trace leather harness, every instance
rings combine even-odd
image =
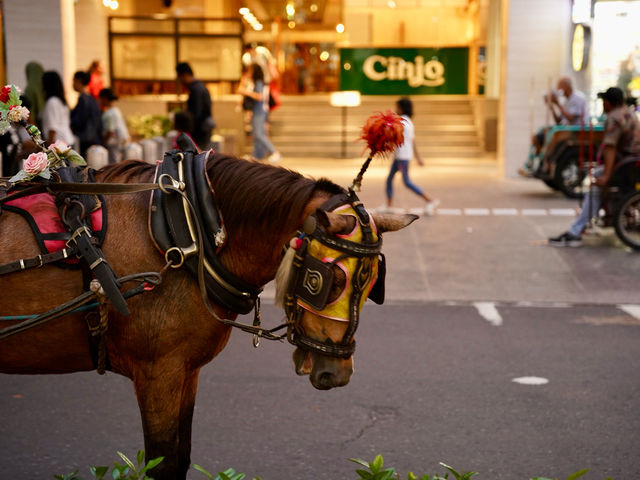
[[[102,194],[119,194],[151,191],[149,214],[149,231],[156,246],[165,256],[167,267],[178,268],[184,266],[197,278],[204,304],[212,316],[223,323],[253,334],[255,347],[261,338],[281,339],[286,336],[290,342],[303,349],[316,351],[329,356],[350,357],[356,348],[353,338],[359,319],[359,312],[369,287],[374,284],[369,296],[376,304],[384,301],[384,258],[381,254],[382,236],[373,232],[369,216],[353,190],[332,197],[320,208],[328,212],[348,203],[356,214],[358,228],[362,230],[362,242],[354,242],[328,234],[316,219],[308,233],[301,233],[302,245],[294,257],[295,277],[285,298],[286,323],[271,329],[264,329],[260,324],[260,287],[247,283],[228,270],[217,256],[227,239],[223,219],[215,204],[215,195],[208,178],[206,164],[209,153],[196,154],[194,146],[178,142],[182,149],[167,152],[157,167],[154,183],[140,184],[95,184],[60,182],[29,186],[22,191],[8,193],[0,191],[0,206],[4,199],[43,191],[71,193],[72,201],[66,201],[62,215],[73,234],[68,249],[50,258],[41,255],[32,259],[23,259],[0,267],[1,274],[59,261],[61,256],[72,254],[82,256],[96,274],[103,288],[100,304],[104,307],[106,296],[121,313],[129,314],[125,299],[160,283],[162,273],[147,272],[117,279],[99,248],[93,243],[90,230],[80,222],[84,217],[80,201],[74,203],[78,196]],[[357,258],[355,271],[350,272],[353,286],[349,299],[349,323],[343,339],[338,343],[317,341],[305,335],[300,322],[304,311],[299,300],[313,303],[314,299],[297,285],[304,284],[305,275],[320,271],[325,283],[330,286],[332,264],[326,264],[308,253],[309,245],[315,241],[341,252],[343,257]],[[73,312],[78,302],[71,302],[23,323],[0,329],[0,339],[65,314]],[[216,314],[209,301],[209,297],[226,309],[243,315],[255,309],[254,325],[249,325],[223,318]],[[122,294],[119,289],[122,282],[141,278],[145,283]],[[77,298],[85,305],[91,298],[91,292],[86,292]],[[323,292],[324,300],[315,303],[321,316],[327,298]],[[278,335],[274,332],[286,327],[287,333]],[[378,269],[376,282],[374,268]]]

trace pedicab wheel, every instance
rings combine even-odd
[[[580,168],[579,161],[579,150],[575,147],[571,147],[565,152],[557,162],[554,178],[554,182],[559,190],[568,198],[579,199],[584,196],[584,192],[582,186],[586,173],[586,168]]]
[[[614,228],[621,241],[630,247],[635,250],[640,250],[640,191],[634,191],[624,197],[620,203],[620,208],[614,213]]]

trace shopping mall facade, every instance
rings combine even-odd
[[[280,73],[279,86],[286,101],[295,106],[289,116],[306,104],[327,106],[334,116],[322,122],[340,124],[342,109],[328,107],[333,91],[358,91],[361,95],[361,110],[392,103],[399,96],[410,96],[425,110],[431,109],[441,116],[432,120],[435,129],[447,119],[447,111],[468,104],[472,132],[453,139],[446,156],[456,157],[456,138],[477,138],[474,154],[465,153],[466,163],[493,162],[507,176],[513,176],[527,155],[532,131],[550,121],[541,97],[562,75],[570,75],[576,87],[588,96],[593,114],[601,111],[595,93],[616,84],[633,93],[640,94],[640,28],[640,1],[596,0],[110,0],[2,0],[3,45],[0,78],[24,87],[26,63],[34,60],[61,73],[70,92],[72,73],[99,59],[105,63],[105,85],[111,85],[121,97],[120,104],[125,113],[166,113],[180,101],[174,68],[177,61],[189,61],[198,77],[205,80],[214,97],[216,120],[221,131],[232,132],[242,128],[235,92],[242,71],[242,59],[248,45],[262,44],[271,51]]]

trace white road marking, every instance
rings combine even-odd
[[[439,208],[441,209],[437,209],[437,214],[440,215],[462,215],[462,210],[460,209],[449,209]]]
[[[626,304],[622,304],[624,305],[618,305],[618,308],[624,312],[638,320],[640,320],[640,305]]]
[[[518,210],[514,208],[493,208],[492,211],[493,215],[498,216],[513,216],[518,215]]]
[[[464,211],[465,215],[470,216],[486,216],[490,215],[490,210],[487,208],[465,208]]]
[[[503,322],[502,318],[496,308],[494,302],[474,302],[473,305],[477,310],[480,316],[481,316],[490,323],[495,326],[500,326]]]
[[[549,383],[548,379],[542,377],[528,376],[523,377],[515,378],[512,381],[519,384],[526,385],[531,385],[536,386],[543,385]]]
[[[545,209],[522,209],[521,212],[523,216],[546,216],[547,214],[547,210]]]
[[[557,208],[551,208],[553,209],[549,209],[549,211],[550,215],[555,216],[573,216],[577,215],[575,209]]]

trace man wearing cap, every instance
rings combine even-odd
[[[556,237],[548,238],[549,245],[563,247],[578,247],[582,245],[581,236],[584,229],[588,224],[591,218],[596,215],[600,207],[600,188],[605,186],[609,182],[617,158],[622,159],[632,156],[640,156],[640,122],[634,113],[625,106],[623,91],[616,87],[611,87],[604,92],[599,93],[598,97],[602,99],[604,112],[606,116],[602,158],[604,162],[593,171],[596,178],[595,187],[590,189],[585,196],[580,214],[568,231]]]

